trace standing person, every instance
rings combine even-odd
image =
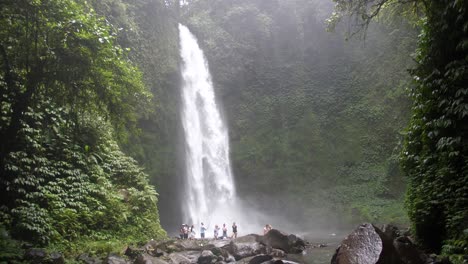
[[[184,224],[184,239],[188,239],[188,236],[189,228],[187,224]]]
[[[214,239],[217,240],[218,238],[218,233],[220,229],[218,225],[215,225],[214,230]]]
[[[192,224],[189,230],[190,234],[189,240],[190,239],[194,239],[195,237],[195,232],[194,225]]]
[[[264,231],[264,235],[266,235],[272,228],[273,227],[269,224],[266,224],[263,231]]]
[[[237,226],[235,222],[234,221],[232,227],[232,231],[233,233],[232,238],[237,238],[237,231],[238,233],[237,228]]]
[[[225,223],[224,222],[222,230],[223,232],[222,239],[224,239],[228,237],[227,234],[227,228]]]
[[[206,228],[203,223],[202,221],[200,229],[200,234],[201,238],[205,238],[205,234]]]
[[[184,227],[182,224],[179,231],[180,239],[184,239]]]

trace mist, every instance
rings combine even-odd
[[[214,214],[216,218],[204,221],[219,225],[237,223],[241,233],[260,233],[265,223],[300,235],[321,236],[348,230],[361,221],[390,222],[401,225],[407,225],[407,218],[402,205],[405,184],[394,158],[400,139],[399,131],[408,123],[409,101],[403,93],[402,85],[409,81],[405,70],[413,65],[407,52],[415,47],[415,32],[404,21],[397,25],[381,23],[371,25],[365,34],[365,40],[358,36],[347,41],[348,28],[340,24],[333,32],[327,32],[326,20],[334,9],[330,1],[235,1],[229,4],[222,1],[186,1],[180,10],[182,21],[195,35],[208,63],[219,111],[229,131],[230,157],[232,164],[233,189],[240,200],[224,205],[211,202],[208,211],[197,208],[187,209],[184,204],[191,199],[179,190],[170,194],[181,198],[170,207],[179,207],[178,222],[173,218],[161,221],[169,232],[175,234],[180,223],[197,223]],[[178,156],[179,164],[183,164],[186,153]],[[188,186],[185,177],[180,175],[182,183],[178,186]],[[203,212],[194,220],[193,212]],[[184,145],[185,139],[181,138],[179,144]],[[161,210],[162,220],[166,212]]]

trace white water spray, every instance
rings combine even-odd
[[[221,225],[225,222],[228,227],[239,218],[239,213],[229,155],[229,145],[228,130],[222,119],[215,97],[214,90],[207,62],[200,48],[194,35],[184,26],[179,24],[180,44],[180,51],[183,62],[182,73],[183,80],[182,99],[182,120],[185,138],[186,164],[186,185],[185,192],[186,196],[184,212],[188,220],[197,225],[203,222],[211,230],[215,224]]]

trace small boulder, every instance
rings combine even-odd
[[[270,253],[269,254],[273,257],[275,257],[282,258],[286,256],[286,253],[283,251],[279,249],[272,249]]]
[[[217,260],[217,256],[212,252],[208,250],[203,250],[205,251],[202,251],[201,255],[198,259],[197,263],[202,264],[208,264],[215,263]]]
[[[126,249],[124,254],[129,257],[131,258],[135,258],[140,255],[144,253],[145,253],[145,248],[140,248],[132,246],[128,246]],[[155,248],[151,248],[151,251],[155,250],[153,249]]]
[[[263,255],[258,255],[253,257],[248,263],[249,264],[260,264],[264,262],[269,261],[273,259],[273,257],[269,255],[265,255],[261,254]]]
[[[123,258],[117,255],[113,254],[109,254],[104,260],[102,263],[105,264],[127,264],[128,262]]]
[[[171,263],[176,264],[189,264],[191,263],[190,259],[179,253],[172,253],[168,255],[168,259],[169,258]]]
[[[27,262],[32,263],[40,263],[44,262],[45,258],[47,257],[47,253],[45,249],[39,248],[29,248],[31,249],[27,249],[24,254],[24,258]]]
[[[76,260],[81,263],[88,264],[100,264],[103,262],[98,258],[94,258],[89,256],[88,254],[84,253],[78,256]]]
[[[235,256],[230,255],[229,256],[225,258],[225,262],[230,263],[235,262],[236,261],[234,257]]]
[[[134,264],[167,264],[167,262],[163,260],[152,256],[148,254],[142,254],[135,259]]]
[[[50,263],[55,264],[64,264],[65,262],[65,260],[62,254],[57,252],[53,252],[49,255],[48,259]]]

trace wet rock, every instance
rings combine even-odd
[[[134,264],[168,264],[167,262],[163,260],[152,256],[148,254],[143,254],[139,256],[138,256],[135,261]]]
[[[269,251],[269,255],[274,256],[272,257],[277,257],[282,258],[286,256],[286,253],[283,251],[279,249],[272,249],[270,253]]]
[[[240,239],[233,240],[227,245],[222,248],[232,255],[237,260],[256,255],[261,254],[265,254],[266,250],[265,246],[258,242],[256,243],[257,237],[249,235]]]
[[[275,260],[270,261],[271,264],[284,264],[283,260],[279,259]]]
[[[131,258],[135,258],[140,255],[144,253],[145,253],[145,251],[146,245],[145,248],[141,248],[136,247],[132,246],[128,246],[124,254],[129,257]],[[153,251],[155,249],[151,247],[151,251]]]
[[[54,264],[64,264],[65,262],[65,260],[62,254],[57,252],[53,252],[49,255],[48,259],[49,261],[47,262]]]
[[[172,253],[168,255],[168,259],[169,258],[171,263],[174,264],[188,264],[192,263],[190,259],[183,255],[179,253]]]
[[[125,264],[129,263],[128,261],[123,258],[117,255],[113,254],[109,254],[103,261],[102,263],[105,264]]]
[[[234,262],[236,261],[234,257],[235,256],[229,255],[226,259],[225,257],[225,262],[229,263]]]
[[[269,255],[257,255],[250,259],[251,260],[247,263],[250,264],[260,264],[264,262],[269,261],[273,259],[273,257]]]
[[[228,252],[220,248],[216,247],[215,247],[211,249],[211,252],[216,256],[220,256],[227,257]]]
[[[45,249],[37,248],[29,248],[31,249],[27,249],[24,254],[24,258],[27,262],[34,263],[40,263],[44,262],[45,258],[47,257],[47,253]]]
[[[265,235],[259,238],[258,241],[259,241],[267,246],[271,246],[273,248],[280,249],[287,253],[291,253],[295,254],[300,253],[304,250],[305,246],[305,242],[301,239],[294,235],[293,234],[289,235],[280,231],[276,229],[272,229]]]
[[[424,264],[426,261],[427,257],[424,253],[420,252],[417,248],[411,241],[408,237],[399,237],[394,240],[393,244],[397,252],[401,259],[404,263],[413,264]]]
[[[382,227],[382,231],[387,237],[391,239],[395,239],[400,236],[400,232],[398,228],[396,226],[389,224],[384,224]]]
[[[209,264],[214,263],[218,260],[216,255],[212,254],[214,253],[208,250],[203,250],[199,258],[198,259],[197,263],[202,264]]]
[[[87,254],[85,253],[79,255],[76,260],[81,263],[88,264],[100,264],[103,262],[98,258],[91,257]]]
[[[331,262],[333,264],[403,264],[394,247],[392,239],[388,237],[380,230],[371,224],[366,223],[361,225],[357,228],[349,235],[344,239],[334,255]]]

